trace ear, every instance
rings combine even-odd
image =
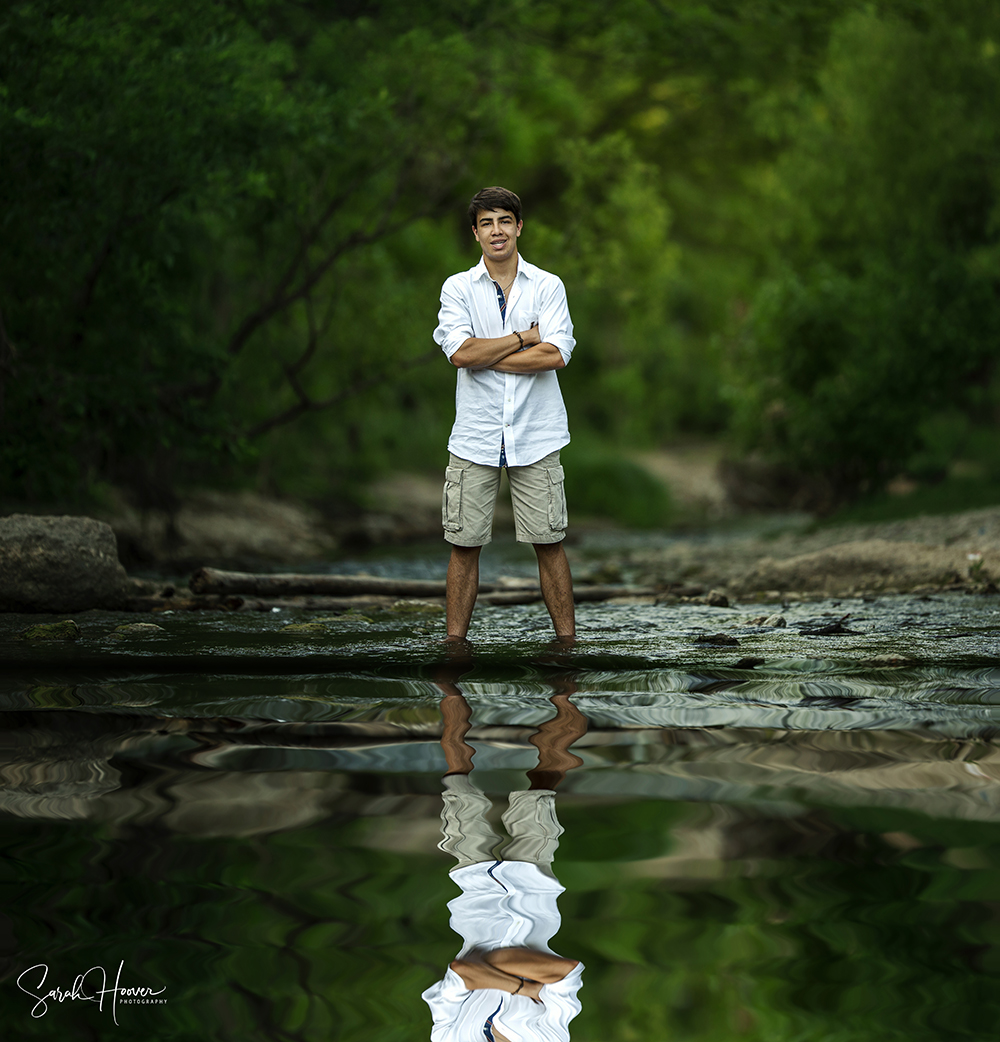
[[[516,237],[520,237],[523,226],[523,220],[517,223],[516,230]]]

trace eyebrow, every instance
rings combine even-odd
[[[485,217],[479,220],[479,224],[488,224],[493,222],[493,218]],[[502,221],[513,221],[513,217],[510,215],[504,215],[499,218],[501,222]]]

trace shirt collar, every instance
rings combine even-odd
[[[485,258],[481,257],[478,264],[472,269],[474,281],[484,278],[490,281],[493,281],[485,264]],[[533,277],[534,270],[534,266],[525,261],[522,255],[519,254],[519,260],[516,278],[523,276],[529,279]]]

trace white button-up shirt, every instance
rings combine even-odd
[[[457,375],[456,418],[447,448],[458,457],[483,465],[498,466],[502,441],[509,466],[527,466],[570,442],[566,412],[555,371],[526,374],[501,373],[493,370],[460,368]],[[519,258],[517,275],[507,295],[506,317],[501,316],[496,289],[482,257],[476,267],[448,278],[441,289],[441,306],[434,338],[449,359],[471,337],[491,339],[526,330],[537,321],[542,342],[554,344],[568,365],[575,342],[564,286],[559,278]]]
[[[452,929],[464,938],[460,959],[475,949],[490,951],[498,948],[527,947],[554,955],[548,943],[561,926],[556,900],[565,888],[533,864],[515,861],[479,863],[453,870],[450,874],[463,893],[449,903]],[[540,986],[538,1004],[528,997],[490,988],[470,990],[456,972],[449,967],[443,979],[421,994],[433,1014],[432,1042],[482,1042],[484,1022],[496,1010],[494,1024],[512,1042],[570,1042],[569,1023],[582,1009],[577,995],[582,983],[583,966],[581,962],[560,981]]]

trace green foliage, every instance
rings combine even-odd
[[[1000,36],[1000,16],[994,6],[970,0],[944,10],[931,6],[912,22],[870,10],[851,14],[837,22],[816,93],[804,94],[788,123],[791,143],[775,167],[772,195],[781,235],[781,263],[756,293],[746,335],[734,353],[732,375],[735,429],[744,446],[805,473],[825,478],[835,499],[878,485],[931,443],[921,427],[930,410],[974,409],[987,419],[1000,314],[995,306],[1000,264],[997,160],[1000,155],[1000,71],[990,39]]]
[[[670,524],[673,513],[669,490],[643,468],[618,453],[585,444],[575,444],[563,451],[566,495],[572,515],[608,517],[625,525],[644,528],[661,528]]]
[[[0,18],[0,230],[0,481],[7,495],[39,500],[117,484],[143,503],[170,504],[177,483],[223,481],[320,499],[350,493],[382,469],[438,469],[451,416],[454,375],[430,341],[441,281],[478,258],[463,217],[465,201],[483,183],[509,183],[527,204],[523,254],[564,277],[580,345],[562,380],[574,434],[621,446],[655,446],[682,432],[732,433],[736,446],[806,476],[840,500],[911,467],[926,474],[947,465],[924,422],[932,413],[966,413],[977,430],[994,429],[1000,390],[992,355],[999,327],[1000,12],[990,1],[749,0],[743,4],[515,2],[500,13],[441,0],[420,4],[204,4],[189,0],[41,0],[11,4]]]

